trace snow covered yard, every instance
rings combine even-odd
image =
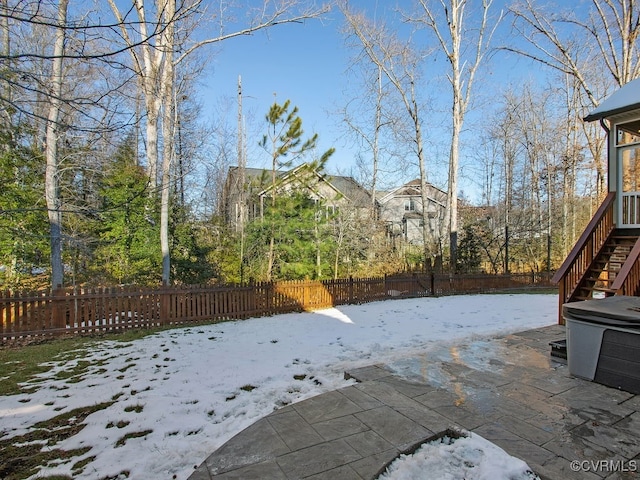
[[[64,419],[69,424],[78,423],[73,433],[55,444],[42,447],[74,453],[71,457],[51,462],[40,470],[39,475],[66,475],[72,478],[100,479],[133,478],[167,478],[186,479],[206,457],[235,434],[277,408],[352,383],[343,379],[344,370],[375,363],[390,363],[473,337],[503,334],[553,324],[557,318],[557,295],[480,295],[398,300],[334,308],[312,313],[290,314],[164,331],[132,342],[102,341],[72,360],[52,361],[48,371],[29,382],[27,394],[0,397],[0,442],[13,437],[26,442],[37,423],[48,420],[79,408],[90,409],[79,416]],[[77,371],[80,364],[82,374],[69,376],[63,373]]]

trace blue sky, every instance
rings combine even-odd
[[[331,26],[324,26],[317,22],[309,22],[303,25],[293,24],[280,26],[272,29],[269,33],[259,32],[252,36],[237,38],[228,41],[223,51],[214,61],[214,70],[211,80],[218,91],[225,89],[235,94],[238,75],[242,76],[247,107],[261,106],[264,113],[275,99],[280,103],[288,98],[302,110],[305,125],[321,111],[326,98],[337,98],[342,68],[345,62],[345,53],[341,46],[340,40]]]
[[[352,153],[343,148],[343,141],[336,141],[340,136],[339,118],[333,116],[330,112],[337,110],[344,102],[343,92],[345,79],[344,72],[348,64],[349,54],[338,31],[338,21],[309,21],[304,24],[285,24],[250,36],[231,39],[225,42],[220,53],[214,57],[211,72],[207,79],[204,101],[207,105],[221,95],[236,97],[238,76],[242,76],[243,98],[243,109],[247,117],[254,116],[256,121],[263,124],[262,119],[274,101],[281,103],[288,99],[298,108],[307,134],[318,133],[320,150],[324,151],[331,147],[337,148],[330,165],[342,168],[351,163]],[[264,167],[258,159],[249,158],[250,166]]]
[[[318,133],[320,152],[335,146],[336,151],[327,167],[328,173],[355,174],[354,159],[357,152],[348,139],[344,138],[345,127],[337,113],[348,101],[346,72],[352,52],[347,49],[339,29],[342,21],[339,11],[333,11],[326,21],[313,20],[302,24],[286,24],[247,37],[235,38],[223,42],[221,51],[214,56],[208,70],[202,97],[208,116],[212,115],[214,103],[221,97],[236,99],[238,76],[242,77],[244,111],[248,119],[253,118],[253,127],[249,127],[249,150],[248,167],[268,167],[268,159],[254,148],[264,131],[264,117],[274,100],[281,104],[288,99],[299,108],[304,130],[309,134]],[[436,65],[425,78],[424,89],[429,89],[428,95],[439,99],[439,111],[430,112],[425,122],[426,142],[429,149],[429,181],[446,189],[446,166],[448,150],[448,126],[450,122],[448,98],[449,87],[445,77],[447,65]],[[494,97],[509,84],[540,73],[540,67],[533,69],[529,61],[502,53],[495,56],[483,72],[484,79],[478,78],[475,93],[486,98]],[[473,181],[479,177],[472,166],[462,164],[461,169],[461,188],[474,199],[477,187]],[[414,169],[407,169],[398,181],[407,181],[418,177],[417,165]],[[470,113],[466,127],[477,129],[473,119],[483,114],[477,111]],[[387,6],[392,3],[367,1],[367,5],[383,4]],[[384,11],[378,6],[377,15],[385,15]]]

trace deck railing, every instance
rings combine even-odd
[[[621,225],[629,227],[640,227],[640,194],[637,192],[621,192]]]
[[[615,290],[615,295],[627,295],[636,296],[640,295],[640,237],[636,242],[625,262],[622,266],[611,286],[611,290]]]
[[[577,289],[592,265],[598,254],[615,228],[614,215],[614,208],[615,192],[610,192],[604,200],[589,223],[562,265],[552,278],[552,282],[557,283],[559,290],[559,323],[563,323],[562,314],[562,305],[574,299]]]
[[[325,308],[347,304],[356,304],[387,299],[483,292],[514,288],[551,287],[549,274],[530,274],[502,275],[456,275],[406,274],[372,278],[258,283],[240,286],[203,286],[144,288],[82,288],[31,293],[0,292],[0,338],[5,341],[61,335],[74,333],[87,334],[184,325],[195,323],[213,323],[219,321]]]

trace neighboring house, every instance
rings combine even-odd
[[[278,195],[294,190],[303,190],[311,198],[322,202],[328,213],[334,213],[341,209],[348,209],[354,212],[362,212],[362,218],[372,218],[368,215],[372,207],[372,199],[370,193],[350,177],[318,173],[307,164],[303,164],[290,170],[276,172],[275,188]],[[229,170],[224,189],[224,210],[226,221],[236,231],[241,224],[241,219],[247,222],[262,216],[274,189],[271,169],[244,168],[244,172],[234,165]],[[377,196],[376,205],[378,220],[386,225],[389,236],[393,238],[402,237],[406,242],[417,245],[422,245],[423,241],[422,201],[420,180],[414,180],[390,192],[380,192]],[[429,220],[427,225],[429,238],[434,241],[438,239],[445,214],[447,193],[427,183],[427,213]]]
[[[384,222],[387,227],[389,235],[393,237],[401,236],[409,243],[417,245],[423,244],[423,210],[420,179],[416,179],[396,189],[389,192],[380,193],[378,197],[379,219]],[[429,238],[435,241],[439,236],[446,208],[447,193],[430,184],[427,184],[427,203],[426,208],[429,221],[427,226]]]
[[[328,213],[334,213],[343,208],[362,210],[371,209],[371,195],[351,177],[331,175],[317,172],[306,163],[287,171],[277,171],[275,188],[278,195],[294,190],[303,191],[311,198],[320,202],[324,205]],[[246,222],[262,216],[268,201],[272,196],[274,187],[271,170],[265,169],[245,168],[243,173],[236,165],[229,169],[225,184],[224,193],[224,205],[226,221],[232,228],[237,229],[241,223],[241,217]]]

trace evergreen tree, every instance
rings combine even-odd
[[[210,259],[210,255],[214,248],[211,242],[207,240],[207,235],[202,234],[207,230],[205,226],[189,220],[185,208],[180,209],[175,208],[172,216],[171,259],[172,277],[177,283],[188,284],[206,284],[218,279],[218,274],[215,265]],[[174,206],[178,202],[173,202]]]
[[[273,246],[273,260],[271,278],[276,280],[315,279],[328,276],[331,272],[331,254],[333,239],[327,232],[329,225],[324,205],[301,191],[278,196],[265,210],[263,218],[250,224],[247,230],[247,242],[250,247],[247,253],[246,264],[249,276],[259,279],[267,279],[267,258],[265,254],[271,247],[271,238],[275,239]]]
[[[12,287],[20,287],[32,273],[38,273],[48,266],[49,245],[48,240],[46,207],[44,203],[43,164],[41,156],[30,148],[15,144],[20,132],[4,132],[0,134],[0,142],[3,147],[0,153],[0,285]]]
[[[290,111],[290,101],[288,100],[282,105],[275,103],[271,106],[266,118],[268,126],[268,132],[259,144],[270,153],[272,161],[271,193],[271,203],[272,215],[278,203],[278,195],[279,191],[276,172],[283,167],[291,167],[294,161],[309,151],[315,148],[318,135],[316,134],[303,142],[302,137],[304,133],[302,127],[302,120],[298,115],[298,108],[294,107]],[[265,278],[271,281],[276,259],[276,238],[275,224],[272,224],[270,234]],[[310,164],[312,171],[318,171],[323,169],[326,162],[335,150],[331,148],[324,153],[318,160]]]
[[[482,247],[477,230],[477,225],[469,224],[463,228],[463,235],[458,247],[458,251],[456,267],[457,273],[478,273],[481,265]]]
[[[158,210],[148,191],[149,181],[145,171],[136,162],[132,135],[121,144],[103,180],[101,189],[103,202],[100,218],[100,244],[95,253],[97,259],[96,274],[106,274],[102,281],[119,283],[158,284],[161,276],[161,266],[157,254],[159,246],[158,221]]]

